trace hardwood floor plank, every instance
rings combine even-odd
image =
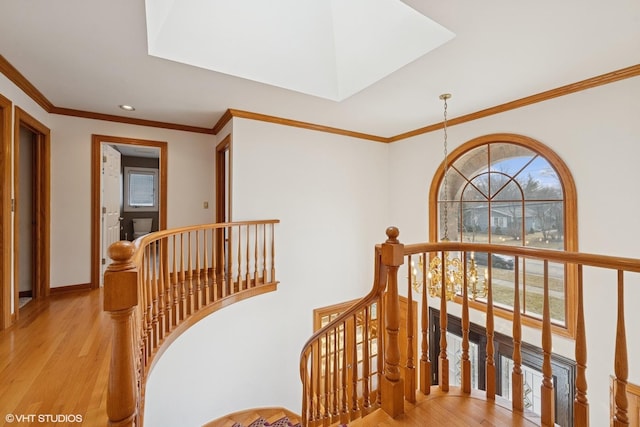
[[[104,426],[106,422],[106,387],[108,376],[111,340],[111,326],[109,316],[102,311],[102,290],[92,290],[78,293],[54,295],[46,299],[33,301],[21,310],[18,322],[0,333],[0,415],[4,418],[7,414],[22,415],[76,415],[82,417],[82,424],[58,422],[54,425]]]

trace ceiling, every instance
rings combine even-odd
[[[453,32],[455,38],[351,96],[339,102],[148,55],[144,0],[29,0],[0,0],[0,54],[10,63],[56,107],[212,129],[227,109],[241,110],[385,137],[390,137],[442,121],[442,101],[438,98],[441,93],[450,92],[449,117],[461,116],[640,63],[640,2],[636,0],[543,0],[527,2],[508,0],[450,0],[446,1],[405,0],[406,4]],[[121,104],[135,105],[136,111],[126,112],[117,107]],[[211,43],[229,43],[223,39]]]

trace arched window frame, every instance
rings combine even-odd
[[[459,158],[468,152],[482,146],[491,144],[504,143],[520,145],[535,152],[547,160],[555,170],[559,178],[563,191],[565,233],[564,238],[564,250],[573,252],[578,250],[577,206],[577,193],[574,181],[569,169],[565,163],[553,150],[536,140],[522,135],[505,133],[484,135],[466,142],[448,154],[447,158],[449,167]],[[575,338],[577,293],[577,266],[572,265],[565,267],[565,326],[553,324],[552,329],[556,334]],[[444,177],[444,160],[436,170],[431,185],[429,195],[429,241],[436,242],[439,238],[439,202],[438,197]],[[542,321],[523,313],[522,321],[525,325],[541,329]],[[513,311],[498,307],[494,307],[494,315],[513,321]],[[469,301],[470,307],[482,311],[486,311],[486,304],[478,301]]]

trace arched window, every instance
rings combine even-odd
[[[444,161],[436,173],[430,190],[430,241],[444,240],[523,246],[572,251],[577,249],[576,191],[572,176],[564,163],[552,150],[535,140],[520,135],[508,134],[495,134],[477,138],[466,143],[448,155],[448,169],[445,186]],[[575,269],[559,264],[549,263],[549,274],[551,315],[556,332],[574,336]],[[542,313],[542,261],[523,259],[520,266],[521,308],[525,323],[539,326]],[[491,276],[496,314],[508,318],[512,316],[514,272],[514,259],[494,254],[491,260]],[[474,254],[478,270],[485,272],[489,263],[487,254]],[[472,305],[482,309],[482,297]]]

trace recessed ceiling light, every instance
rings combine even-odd
[[[134,111],[135,109],[134,107],[129,105],[123,104],[118,107],[126,111]]]

